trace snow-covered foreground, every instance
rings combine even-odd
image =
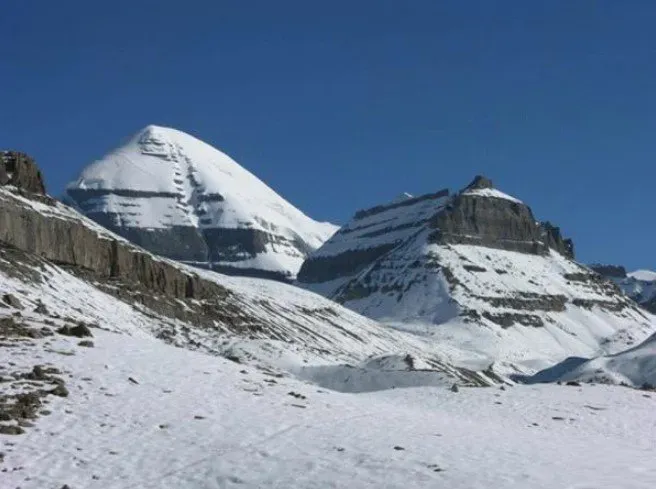
[[[651,488],[656,486],[656,415],[656,394],[616,387],[517,386],[505,388],[462,388],[457,393],[445,388],[422,387],[355,394],[336,393],[219,358],[169,346],[146,335],[126,335],[93,329],[95,348],[78,347],[78,340],[58,335],[1,349],[1,365],[27,371],[36,363],[60,368],[70,394],[65,398],[53,398],[48,405],[51,415],[41,416],[23,435],[0,435],[0,451],[5,453],[0,469],[1,488],[101,488],[105,489],[152,488],[419,488]]]

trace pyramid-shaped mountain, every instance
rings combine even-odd
[[[181,131],[157,126],[148,126],[133,137],[130,141],[84,169],[78,178],[67,187],[65,201],[102,225],[154,253],[183,262],[232,274],[258,276],[287,280],[293,279],[307,254],[322,244],[337,228],[333,224],[316,222],[286,201],[260,180],[219,150]]]

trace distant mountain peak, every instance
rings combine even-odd
[[[656,281],[656,272],[650,270],[642,269],[638,270],[628,273],[627,275],[637,280],[646,281]]]

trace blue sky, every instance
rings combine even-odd
[[[4,2],[0,19],[0,146],[34,154],[45,173],[50,192],[56,194],[85,166],[149,123],[171,126],[193,134],[229,154],[313,218],[343,223],[358,209],[390,200],[403,191],[419,194],[445,187],[460,188],[479,173],[487,175],[503,190],[528,202],[539,218],[552,220],[575,240],[579,260],[621,263],[630,268],[656,268],[654,211],[656,207],[656,31],[656,1],[480,1],[388,0],[330,1],[161,1],[61,2],[28,0]]]

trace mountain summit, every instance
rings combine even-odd
[[[616,351],[651,331],[653,318],[623,295],[615,285],[574,261],[574,247],[572,241],[563,237],[558,227],[546,222],[538,222],[526,203],[495,188],[489,179],[478,175],[468,186],[453,194],[445,190],[357,211],[353,218],[305,261],[298,275],[299,285],[331,298],[364,315],[398,327],[434,337],[442,347],[468,350],[462,358],[481,354],[479,368],[493,361],[507,361],[534,369],[541,358],[547,366],[570,355],[591,356],[600,351]]]
[[[84,169],[78,178],[66,188],[65,201],[102,225],[154,253],[183,262],[232,274],[258,276],[287,280],[293,279],[307,254],[317,248],[338,229],[333,224],[315,222],[281,197],[268,186],[221,151],[183,132],[174,129],[150,125],[139,132],[130,141]]]

